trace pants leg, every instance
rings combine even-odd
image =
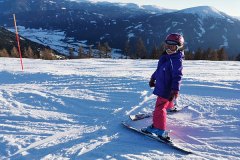
[[[170,109],[174,107],[174,102],[173,101],[169,101],[169,103],[167,107],[166,108],[167,110]]]
[[[158,97],[156,102],[155,109],[153,115],[153,125],[154,127],[162,130],[166,130],[166,115],[167,117],[166,109],[169,105],[169,101],[167,99],[160,97]]]

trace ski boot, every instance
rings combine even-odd
[[[171,113],[178,112],[178,110],[174,105],[174,107],[167,110],[167,113]]]
[[[169,131],[158,129],[153,127],[155,126],[151,125],[146,128],[141,129],[141,131],[145,133],[154,135],[161,139],[165,141],[170,141],[170,137],[168,135]]]
[[[172,113],[180,111],[179,110],[179,108],[178,101],[175,97],[171,103],[170,101],[167,111],[167,113]]]

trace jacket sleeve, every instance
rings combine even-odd
[[[170,89],[177,91],[181,90],[180,89],[181,80],[183,75],[182,72],[183,67],[182,62],[183,61],[180,57],[179,59],[170,59],[172,68],[172,88]]]
[[[157,70],[152,74],[151,78],[152,80],[156,80],[156,74]]]
[[[157,74],[159,69],[163,62],[164,62],[165,58],[164,53],[160,58],[158,62],[158,65],[156,71],[152,74],[151,79],[156,80]]]
[[[156,75],[158,71],[159,67],[160,63],[159,65],[160,61],[159,59],[157,69],[155,71],[152,75],[151,78],[152,80],[156,80]]]

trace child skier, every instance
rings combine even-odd
[[[150,87],[155,87],[153,93],[158,96],[156,101],[155,108],[153,115],[153,123],[152,125],[142,129],[143,132],[156,134],[159,138],[169,140],[168,132],[166,130],[166,123],[167,109],[174,109],[173,101],[178,97],[182,75],[182,70],[183,68],[182,63],[184,55],[183,49],[184,41],[183,36],[177,33],[172,33],[167,36],[165,40],[165,50],[162,56],[160,57],[156,71],[152,75],[149,84]]]

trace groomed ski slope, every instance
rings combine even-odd
[[[89,160],[126,160],[191,159],[227,159],[236,160],[240,158],[240,62],[184,61],[184,73],[179,104],[184,105],[189,105],[189,108],[175,114],[168,116],[168,129],[172,129],[177,136],[187,142],[182,144],[196,153],[196,155],[186,155],[158,142],[128,130],[121,125],[121,121],[127,119],[129,114],[152,111],[155,101],[152,91],[148,86],[148,80],[157,65],[157,60],[125,60],[103,59],[93,59],[50,61],[27,59],[23,59],[25,71],[21,71],[19,59],[7,58],[0,58],[0,159],[28,160],[32,159],[49,160],[55,159],[60,160],[74,159]]]

